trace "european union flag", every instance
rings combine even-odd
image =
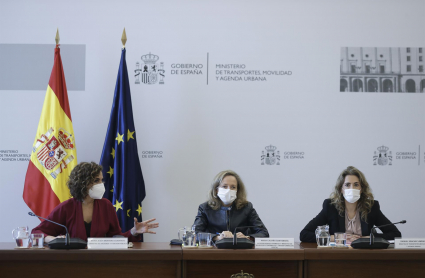
[[[109,199],[115,207],[121,228],[123,232],[130,230],[134,225],[134,217],[137,217],[138,221],[142,221],[142,202],[145,197],[145,186],[137,150],[136,135],[133,118],[131,98],[129,81],[125,56],[126,52],[126,48],[123,48],[119,67],[111,113],[107,132],[100,162],[103,167],[103,172],[105,188],[104,198]]]

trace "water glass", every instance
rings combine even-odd
[[[317,238],[317,242],[318,246],[325,247],[325,246],[329,246],[330,240],[330,236],[318,236]]]
[[[211,233],[198,233],[199,245],[200,249],[201,248],[211,247],[212,235]]]
[[[336,247],[344,247],[346,244],[346,235],[345,233],[341,233],[337,232],[339,233],[336,232],[334,235],[334,236]]]
[[[39,234],[35,233],[37,234],[31,234],[32,248],[43,248],[44,242],[44,234],[38,233]]]
[[[19,238],[15,239],[16,241],[16,247],[19,248],[27,248],[31,247],[31,244],[29,236],[28,238]]]
[[[19,227],[13,230],[12,233],[14,239],[15,239],[17,248],[26,248],[31,247],[31,242],[29,228],[24,226],[23,227]]]
[[[325,226],[318,226],[315,232],[316,236],[317,245],[322,247],[327,246],[329,246],[330,241],[329,226],[327,225],[323,225]]]
[[[190,230],[186,227],[184,228],[179,229],[178,234],[180,240],[182,240],[184,248],[185,247],[195,247],[196,245],[196,231],[191,229]]]

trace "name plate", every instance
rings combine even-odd
[[[119,237],[121,238],[88,238],[87,241],[87,248],[90,249],[127,249],[128,247],[128,238],[124,237],[123,238]]]
[[[395,239],[394,248],[397,249],[425,249],[425,238],[397,238]]]
[[[255,248],[258,249],[293,249],[294,247],[294,238],[255,238]]]

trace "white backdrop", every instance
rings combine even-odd
[[[421,0],[394,1],[185,1],[74,1],[67,3],[55,1],[7,1],[0,4],[0,44],[54,44],[55,31],[59,28],[62,44],[86,45],[85,91],[68,91],[79,161],[99,161],[107,128],[121,52],[121,35],[124,26],[127,33],[127,57],[139,154],[145,180],[147,196],[143,204],[143,219],[155,217],[161,223],[156,235],[145,235],[145,241],[164,242],[176,237],[177,228],[193,223],[199,204],[205,201],[211,179],[221,170],[232,169],[241,175],[247,187],[248,196],[273,237],[293,237],[298,240],[301,229],[320,211],[323,200],[329,196],[340,172],[351,164],[364,172],[385,215],[392,221],[407,220],[407,224],[399,227],[404,237],[424,237],[425,153],[425,93],[339,93],[341,47],[425,47],[424,18],[425,2]],[[30,154],[46,90],[33,91],[3,90],[0,94],[0,150],[16,150],[21,154]],[[11,230],[19,225],[37,226],[38,220],[27,215],[29,210],[21,197],[28,162],[0,161],[0,241],[12,241]],[[245,64],[246,70],[275,71],[290,71],[292,75],[266,76],[267,81],[217,81],[216,64]],[[164,66],[164,84],[135,84],[136,62],[143,63],[141,56],[149,53],[157,55]],[[280,165],[261,165],[261,153],[271,143],[281,154]],[[172,64],[203,64],[202,74],[192,75],[171,74]],[[374,152],[384,144],[392,153],[392,165],[373,165]],[[162,151],[162,158],[142,158],[143,151]],[[303,159],[284,159],[284,152],[304,152]],[[410,159],[397,159],[398,152],[416,152]],[[46,89],[50,74],[45,77]],[[209,55],[207,84],[207,54]],[[53,50],[49,62],[53,64]]]

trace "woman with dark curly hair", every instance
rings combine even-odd
[[[316,242],[315,230],[318,226],[329,225],[329,231],[331,235],[331,241],[333,241],[333,236],[335,232],[347,233],[347,241],[353,241],[358,238],[369,236],[373,227],[389,224],[391,223],[380,210],[379,202],[375,201],[369,185],[363,173],[353,166],[348,166],[338,177],[334,190],[329,198],[324,201],[322,211],[313,219],[307,224],[300,234],[300,240],[303,242]],[[381,228],[383,234],[376,234],[376,236],[381,237],[388,240],[392,240],[396,237],[401,237],[401,234],[394,224]]]
[[[114,207],[108,199],[102,198],[105,191],[103,180],[102,167],[94,162],[89,163],[83,162],[77,165],[72,171],[67,184],[73,198],[59,204],[50,214],[47,218],[53,221],[61,224],[67,227],[71,237],[85,240],[89,237],[110,237],[116,235],[120,235],[128,237],[129,241],[140,241],[142,233],[156,233],[149,229],[158,228],[158,223],[150,223],[156,219],[139,222],[134,217],[134,227],[125,233],[122,233]],[[43,233],[45,236],[45,243],[59,237],[64,237],[65,229],[48,221],[44,221],[31,231],[34,233]]]

